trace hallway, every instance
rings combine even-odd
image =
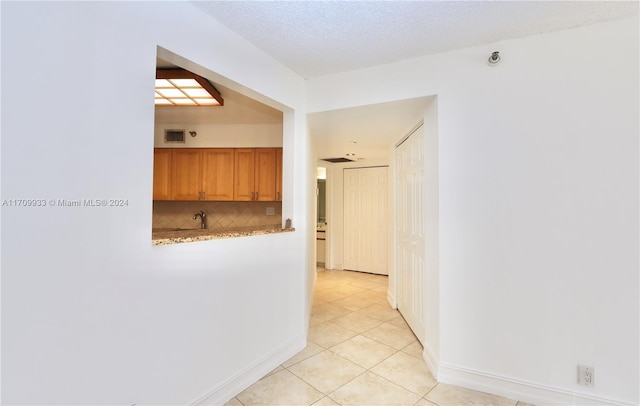
[[[524,403],[445,384],[438,384],[428,370],[422,358],[422,347],[413,334],[398,311],[390,308],[386,299],[388,276],[345,271],[334,271],[318,269],[318,273],[307,347],[296,355],[230,401],[227,405],[296,405],[416,405],[420,406],[437,405],[474,405],[525,406]]]

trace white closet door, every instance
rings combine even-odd
[[[423,128],[422,126],[396,148],[396,218],[397,222],[396,239],[396,262],[397,300],[399,310],[419,340],[424,343],[425,327],[424,312],[423,307],[425,250],[424,215],[424,198],[423,193],[424,175]]]
[[[344,170],[344,261],[344,269],[357,269],[358,259],[359,245],[358,241],[360,236],[358,226],[359,218],[358,214],[359,210],[358,206],[359,202],[358,194],[359,192],[358,183],[359,183],[357,170]]]
[[[388,274],[387,251],[388,214],[387,167],[344,169],[344,236],[345,240],[344,261],[344,268],[348,269],[381,274]]]
[[[370,241],[370,253],[371,262],[370,266],[371,272],[379,274],[388,274],[388,253],[389,249],[388,244],[388,200],[389,196],[388,189],[388,167],[381,167],[379,168],[372,168],[367,171],[370,178],[370,208],[371,218],[369,219],[370,225],[369,237]]]

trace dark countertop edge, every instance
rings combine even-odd
[[[171,245],[221,239],[226,239],[262,235],[283,233],[296,231],[294,227],[288,229],[271,229],[236,231],[216,231],[211,234],[205,235],[171,237],[152,239],[152,245],[155,246]]]

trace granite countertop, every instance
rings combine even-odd
[[[284,229],[279,225],[275,225],[265,226],[261,226],[219,229],[195,229],[157,228],[152,229],[152,245],[168,245],[218,239],[224,239],[278,233],[291,232],[296,230],[293,228]]]

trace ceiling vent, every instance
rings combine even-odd
[[[340,163],[355,162],[352,160],[347,158],[341,157],[337,158],[326,158],[321,160],[333,163]]]
[[[165,129],[165,143],[184,143],[185,141],[185,130],[169,129]]]

